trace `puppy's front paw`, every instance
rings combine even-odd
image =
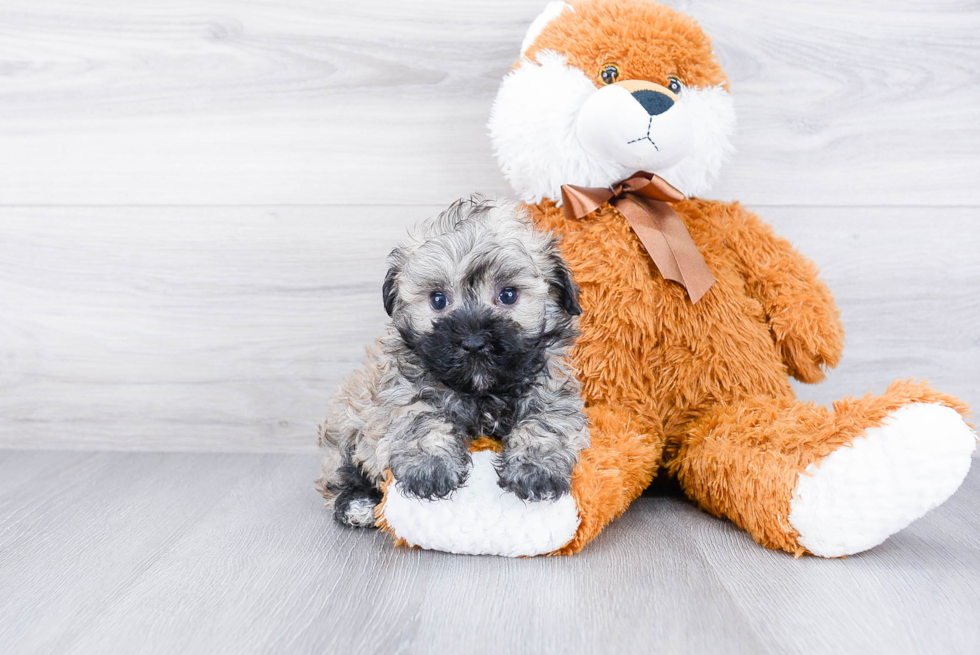
[[[454,458],[445,456],[429,456],[409,459],[392,461],[392,472],[404,495],[430,500],[445,498],[464,483],[468,474],[469,457]]]
[[[501,488],[514,494],[523,500],[532,501],[554,500],[559,498],[570,491],[570,474],[564,471],[565,466],[553,468],[538,462],[504,462],[498,469],[498,484]]]
[[[381,501],[380,497],[375,498],[368,494],[348,490],[337,496],[334,502],[334,519],[339,523],[346,526],[357,528],[375,527],[375,507]]]

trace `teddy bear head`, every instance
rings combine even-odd
[[[560,201],[562,184],[605,188],[640,170],[657,174],[688,196],[705,194],[732,150],[730,139],[736,120],[724,73],[708,38],[692,18],[649,0],[585,0],[577,3],[551,2],[532,23],[523,42],[521,57],[499,87],[488,125],[497,159],[506,178],[523,202]]]

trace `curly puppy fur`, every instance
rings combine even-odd
[[[577,333],[578,291],[551,235],[535,229],[518,206],[476,197],[459,201],[412,232],[408,242],[392,251],[383,288],[384,306],[392,321],[386,334],[368,349],[366,363],[347,380],[332,399],[329,414],[320,432],[320,443],[326,453],[318,489],[333,502],[335,519],[350,526],[372,526],[385,471],[390,469],[405,493],[426,499],[444,498],[465,482],[471,463],[468,447],[472,439],[483,435],[500,439],[505,446],[496,463],[500,487],[530,501],[554,499],[568,492],[578,453],[589,441],[579,384],[565,357]]]

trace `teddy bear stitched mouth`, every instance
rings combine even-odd
[[[650,142],[659,153],[659,148],[650,136],[650,132],[652,125],[653,116],[650,116],[648,123],[646,134],[642,137],[627,142],[627,146],[628,145],[642,141],[646,140]]]

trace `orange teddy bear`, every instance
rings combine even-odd
[[[583,385],[591,433],[591,448],[582,452],[571,486],[579,521],[570,540],[549,550],[566,554],[578,551],[647,487],[658,472],[676,477],[685,494],[704,510],[733,521],[766,547],[833,558],[873,547],[952,495],[966,475],[976,443],[962,403],[921,383],[894,382],[883,395],[837,401],[832,410],[795,399],[788,377],[815,384],[840,360],[844,339],[838,311],[815,266],[741,205],[700,199],[730,152],[734,117],[726,78],[707,38],[692,18],[647,0],[587,0],[572,5],[553,1],[531,25],[518,62],[499,88],[489,125],[499,164],[539,226],[560,237],[563,253],[581,289],[581,335],[571,355]],[[381,524],[410,543],[447,549],[443,542],[409,538],[416,511],[400,509],[395,521],[380,507]]]

